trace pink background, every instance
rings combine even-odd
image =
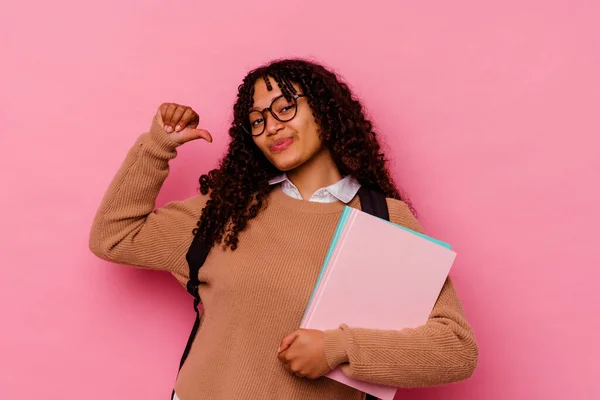
[[[191,299],[171,276],[112,265],[94,258],[86,247],[91,220],[107,185],[136,137],[147,128],[159,103],[171,100],[196,107],[216,141],[210,148],[201,141],[183,147],[158,203],[195,194],[198,174],[215,165],[226,145],[225,135],[237,86],[248,68],[279,56],[311,56],[337,69],[363,99],[394,158],[393,174],[414,200],[427,232],[453,244],[459,255],[452,274],[480,344],[480,363],[472,380],[435,389],[402,391],[399,399],[591,399],[600,397],[597,385],[599,350],[598,251],[600,135],[600,32],[596,23],[600,7],[595,1],[483,1],[374,2],[290,1],[286,2],[206,1],[87,2],[63,0],[48,2],[4,2],[0,16],[0,93],[1,249],[3,273],[0,290],[0,399],[167,399],[192,321]]]

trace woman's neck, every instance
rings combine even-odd
[[[297,168],[287,172],[288,177],[297,188],[304,200],[308,200],[318,189],[329,186],[341,180],[342,177],[328,149],[324,149],[317,154],[308,161]]]

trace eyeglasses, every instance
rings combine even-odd
[[[283,94],[273,99],[269,107],[262,110],[250,110],[248,117],[248,125],[244,123],[244,129],[253,136],[260,136],[264,132],[266,124],[266,119],[265,112],[268,110],[275,119],[281,122],[287,122],[293,119],[297,113],[297,98],[306,96],[302,94],[294,94],[288,99]]]

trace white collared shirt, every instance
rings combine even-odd
[[[346,176],[336,183],[318,190],[313,194],[309,200],[310,202],[329,203],[340,201],[346,204],[350,202],[356,195],[361,186],[357,180],[351,176]],[[303,200],[302,196],[297,188],[289,179],[286,173],[284,173],[268,181],[270,185],[281,184],[281,189],[286,195],[299,200]]]

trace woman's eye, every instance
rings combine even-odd
[[[293,107],[293,105],[290,105],[283,107],[280,112],[281,113],[285,113],[290,111]]]
[[[255,120],[251,122],[251,126],[255,127],[260,125],[262,123],[262,119],[259,119]]]

